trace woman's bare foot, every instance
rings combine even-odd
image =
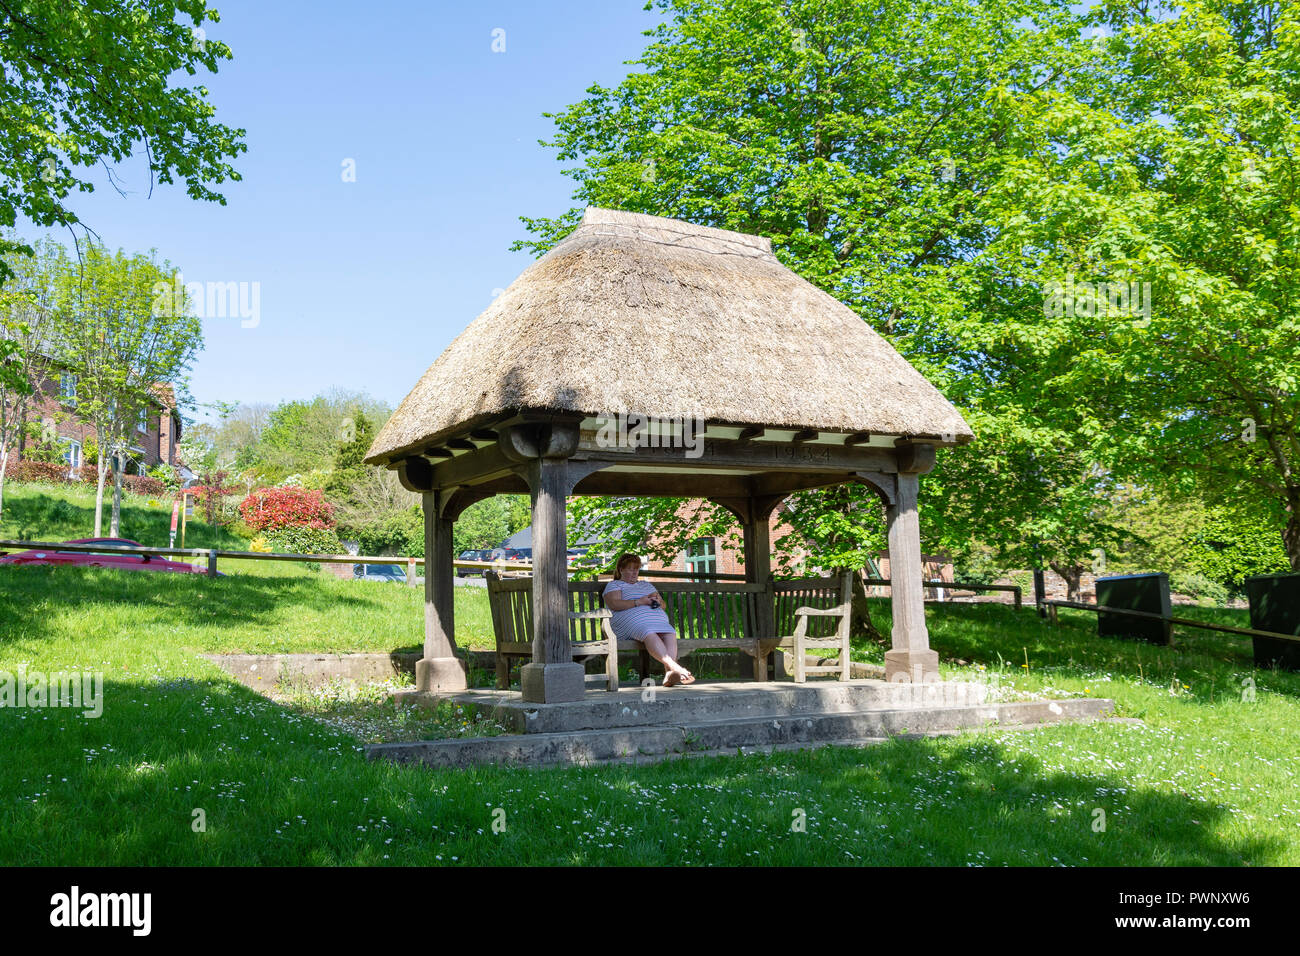
[[[674,686],[682,680],[681,675],[675,671],[669,671],[666,675],[662,685],[665,688]]]
[[[696,680],[695,676],[690,672],[684,669],[681,671],[681,681],[683,685],[688,685],[692,683]]]

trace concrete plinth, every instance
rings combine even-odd
[[[885,652],[885,679],[890,682],[903,682],[920,683],[939,680],[937,652],[932,650],[922,651],[890,650]]]
[[[585,698],[585,670],[582,664],[571,663],[527,664],[520,668],[522,700],[531,703],[557,703],[579,701]]]
[[[418,691],[436,693],[465,691],[468,687],[464,664],[457,657],[448,658],[423,658],[416,662],[415,685]]]

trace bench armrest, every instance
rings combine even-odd
[[[612,617],[612,613],[608,608],[587,611],[569,612],[568,616],[570,620],[587,620],[606,619]]]

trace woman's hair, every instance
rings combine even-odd
[[[617,578],[621,577],[622,572],[626,566],[635,563],[639,566],[642,562],[638,555],[631,553],[624,553],[617,560],[614,570],[614,577]]]

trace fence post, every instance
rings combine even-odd
[[[1016,610],[1020,610],[1022,607],[1022,589],[1018,586],[1014,586],[1014,606]]]
[[[209,550],[208,555],[207,575],[211,577],[217,576],[217,550],[214,548]]]
[[[416,572],[416,563],[414,557],[408,555],[407,568],[407,582],[408,587],[417,587]]]

